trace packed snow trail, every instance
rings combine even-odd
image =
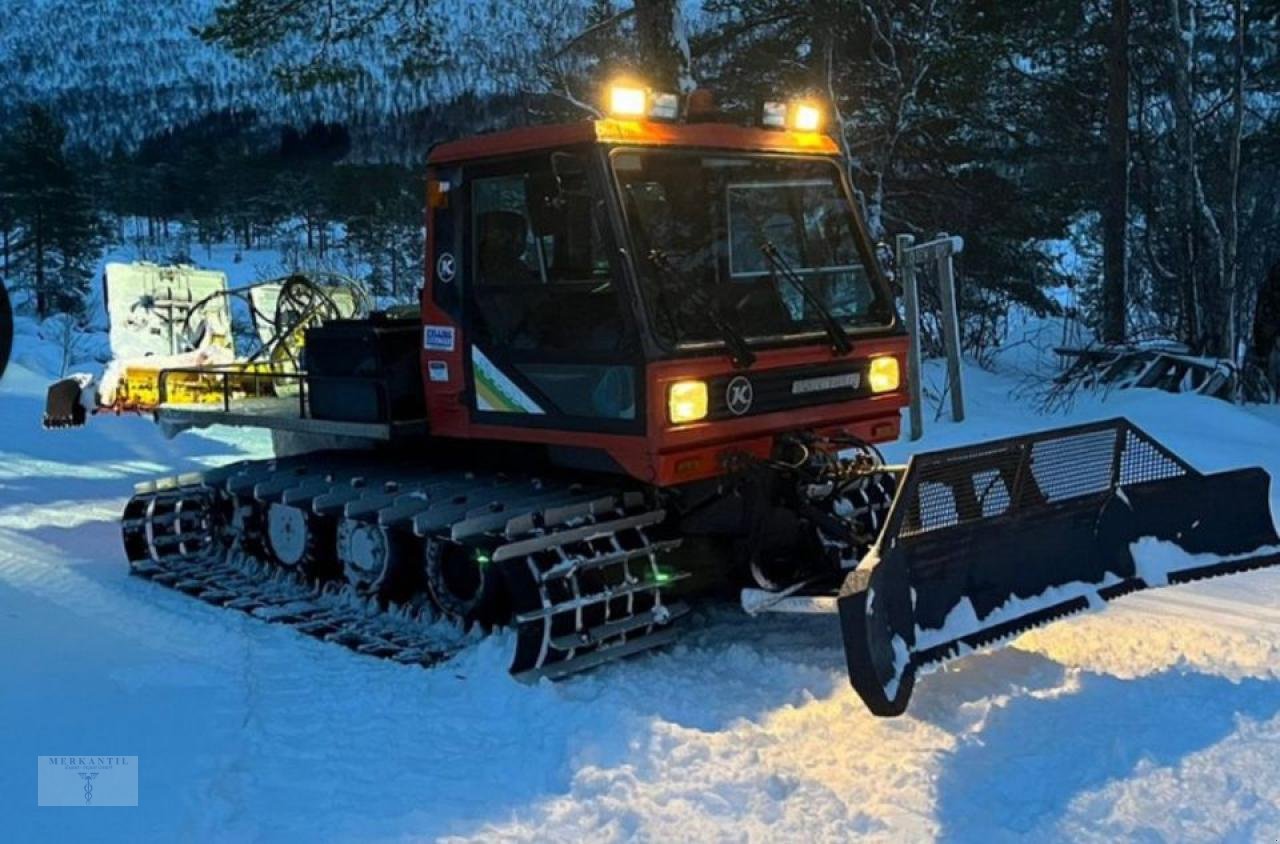
[[[972,656],[922,679],[908,716],[888,721],[870,717],[847,684],[837,624],[831,618],[748,618],[728,608],[703,613],[681,645],[560,684],[520,685],[507,677],[508,636],[485,640],[445,667],[425,671],[369,659],[126,576],[117,517],[135,481],[265,453],[263,437],[229,430],[165,441],[144,419],[97,419],[82,431],[43,432],[38,423],[45,380],[18,366],[0,386],[0,826],[6,841],[93,840],[354,841],[457,840],[959,840],[1280,840],[1280,574],[1263,572],[1124,599],[1107,611],[1031,632],[1003,651]],[[1280,415],[1272,408],[1243,410],[1206,399],[1137,392],[1082,403],[1070,420],[1012,414],[1007,379],[970,370],[971,422],[932,425],[923,449],[1124,413],[1204,470],[1261,463],[1280,478]],[[57,752],[139,755],[141,806],[98,813],[36,808],[33,757]],[[913,447],[902,442],[889,449],[890,459],[903,458]]]

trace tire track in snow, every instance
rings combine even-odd
[[[223,655],[224,649],[210,647],[211,639],[219,634],[237,636],[225,620],[202,616],[205,606],[188,598],[135,579],[126,573],[126,565],[120,553],[118,576],[103,581],[78,571],[80,567],[109,565],[104,559],[93,562],[69,558],[60,549],[12,530],[0,528],[0,581],[18,590],[66,609],[71,616],[90,619],[123,635],[141,640],[148,648],[185,657],[194,657],[223,669],[230,669],[236,663]]]
[[[19,531],[29,531],[44,528],[76,528],[89,523],[118,521],[124,506],[122,498],[112,498],[97,500],[65,500],[38,507],[22,504],[0,508],[0,529]]]
[[[127,488],[132,479],[173,474],[173,470],[158,462],[147,460],[106,461],[79,463],[33,457],[25,454],[0,451],[0,481],[29,480],[36,477],[42,480],[121,481],[123,487]]]

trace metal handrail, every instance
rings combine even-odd
[[[161,369],[158,378],[159,407],[168,403],[168,376],[177,375],[217,376],[221,383],[223,412],[230,413],[232,396],[230,385],[232,376],[242,379],[251,379],[253,384],[253,397],[262,398],[261,381],[294,380],[298,385],[298,419],[314,419],[310,411],[308,391],[308,385],[319,382],[338,383],[360,382],[373,385],[380,403],[390,413],[388,388],[385,382],[364,376],[350,375],[315,375],[304,371],[282,372],[266,372],[244,369],[239,363],[192,367],[178,367]]]

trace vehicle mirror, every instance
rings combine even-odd
[[[526,183],[527,206],[530,224],[535,235],[540,237],[554,234],[562,227],[558,224],[563,215],[564,202],[560,196],[555,176],[549,173],[535,173],[528,176]]]
[[[886,278],[892,281],[896,279],[896,256],[892,247],[888,242],[881,240],[876,243],[874,248],[877,261],[882,272]]]

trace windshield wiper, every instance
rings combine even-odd
[[[835,352],[839,356],[849,355],[853,350],[852,344],[843,328],[831,312],[808,287],[786,260],[782,256],[772,242],[765,240],[760,244],[760,251],[769,262],[775,273],[783,278],[799,291],[805,302],[812,306],[817,313],[824,329],[830,338]]]
[[[727,320],[720,313],[718,307],[705,293],[695,286],[688,283],[684,276],[674,268],[667,257],[659,249],[650,249],[646,256],[654,267],[658,269],[667,282],[676,282],[673,286],[678,295],[687,296],[694,306],[704,311],[711,324],[719,332],[729,351],[731,360],[735,368],[744,369],[750,368],[757,359],[743,335]]]

